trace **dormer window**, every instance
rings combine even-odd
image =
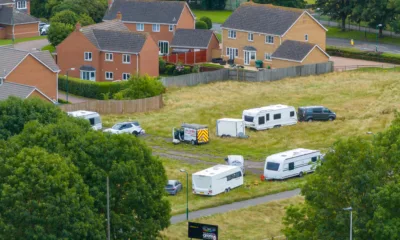
[[[17,9],[27,9],[27,2],[25,1],[18,1],[17,4]]]

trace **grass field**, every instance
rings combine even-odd
[[[212,21],[214,23],[219,23],[221,24],[225,22],[228,17],[232,14],[232,11],[215,11],[197,10],[192,10],[195,15],[197,20],[198,20],[202,17],[205,16],[209,17]]]
[[[47,38],[47,36],[36,36],[38,37],[25,38],[19,39],[15,39],[14,43],[18,43],[23,42],[36,40],[43,39]],[[12,44],[12,40],[10,39],[3,39],[5,40],[0,40],[0,46],[3,45],[7,45]]]
[[[221,205],[266,195],[294,189],[301,187],[305,183],[307,176],[300,178],[295,178],[285,181],[261,182],[259,176],[248,173],[243,177],[245,181],[244,186],[234,189],[230,192],[211,197],[195,195],[191,193],[191,187],[189,190],[189,210],[192,211]],[[189,174],[189,186],[192,186],[191,181],[191,174],[206,168],[210,168],[210,165],[198,164],[191,164],[175,160],[167,159],[162,159],[163,164],[169,179],[180,180],[184,188],[180,193],[175,196],[168,196],[168,200],[170,201],[172,210],[171,214],[174,215],[186,212],[186,174],[179,171],[179,169],[185,169]]]
[[[363,41],[376,42],[376,34],[372,33],[365,33],[361,31],[348,31],[342,32],[339,28],[333,27],[329,27],[328,30],[329,30],[327,33],[327,37],[338,38],[352,39],[356,42],[354,43],[357,44],[357,40],[359,41]],[[379,43],[384,43],[389,44],[400,45],[400,38],[395,38],[387,37],[388,36],[381,38],[378,39]]]
[[[222,157],[229,154],[240,154],[254,161],[264,161],[266,156],[279,152],[300,147],[318,149],[324,151],[336,140],[346,138],[350,136],[360,136],[369,137],[364,133],[368,131],[376,132],[384,129],[392,122],[394,110],[399,109],[400,100],[398,70],[387,70],[384,75],[380,70],[366,72],[356,71],[287,79],[279,81],[262,83],[253,83],[229,81],[183,88],[169,89],[164,97],[165,107],[158,111],[149,113],[103,116],[103,125],[110,126],[116,122],[136,119],[140,121],[146,132],[158,138],[150,138],[147,143],[151,146],[159,146],[176,151],[200,154],[209,154]],[[307,105],[324,105],[337,113],[337,120],[332,122],[299,123],[295,125],[264,131],[246,131],[250,139],[222,139],[215,136],[216,119],[225,117],[240,118],[244,109],[253,108],[272,104],[285,104],[297,107]],[[186,144],[174,145],[166,138],[171,138],[172,127],[178,127],[183,122],[205,124],[209,126],[211,143],[200,146],[193,146]]]
[[[298,196],[289,199],[272,202],[260,205],[211,216],[198,219],[195,220],[195,222],[205,223],[214,225],[218,225],[219,239],[230,240],[234,240],[238,239],[243,240],[266,239],[270,239],[273,237],[282,236],[281,229],[283,228],[282,219],[285,213],[285,207],[301,203],[304,201],[302,197]],[[186,239],[187,237],[187,221],[171,226],[162,233],[163,239],[175,240]]]

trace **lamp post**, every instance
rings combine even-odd
[[[67,70],[66,71],[66,100],[68,104],[68,75],[69,71],[74,71],[75,69],[76,68],[71,68]]]
[[[188,191],[189,187],[188,182],[188,172],[184,169],[180,169],[180,172],[185,172],[186,174],[186,181],[187,179],[186,184],[187,189],[186,193],[187,201],[186,214],[186,218],[188,222],[189,218],[188,220],[189,213],[188,204]]]
[[[320,8],[315,9],[317,10],[317,20],[320,21],[320,16],[321,12],[320,14]]]
[[[352,207],[347,207],[349,208],[343,208],[344,211],[350,211],[350,240],[352,240],[352,209],[353,211]]]
[[[376,27],[377,31],[376,40],[376,52],[378,52],[378,40],[379,32],[379,28],[382,27],[382,24],[378,24]]]

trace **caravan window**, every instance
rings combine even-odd
[[[241,171],[235,173],[235,178],[240,178],[242,175]]]
[[[279,163],[271,162],[267,162],[267,164],[266,169],[269,170],[274,171],[278,171],[280,165]]]
[[[316,162],[317,161],[317,157],[313,157],[311,158],[312,162]]]
[[[254,118],[255,117],[249,116],[244,116],[244,120],[247,122],[253,122]]]
[[[261,117],[259,117],[258,122],[259,125],[265,124],[265,117],[263,116]]]
[[[274,116],[274,120],[282,119],[281,118],[281,114],[274,114],[273,118]]]
[[[270,117],[269,113],[267,114],[266,115],[266,121],[269,121],[270,120],[269,115]]]
[[[89,119],[88,119],[90,123],[90,125],[94,126],[95,124],[95,118],[91,118]]]
[[[294,117],[295,113],[294,115],[294,111],[291,111],[290,113],[290,117]]]
[[[289,163],[289,170],[293,170],[294,168],[294,162],[290,162],[292,163]]]

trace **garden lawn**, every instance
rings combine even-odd
[[[349,42],[351,38],[352,39],[356,42],[354,43],[357,44],[357,40],[360,41],[376,42],[376,34],[367,32],[365,36],[365,32],[359,31],[349,30],[342,32],[339,28],[333,27],[328,27],[327,37],[332,38],[340,38],[349,39]],[[400,38],[396,38],[394,37],[392,38],[388,36],[386,36],[382,38],[379,38],[379,43],[391,44],[396,45],[400,45]]]
[[[390,124],[394,117],[394,112],[399,109],[400,97],[400,81],[398,77],[398,70],[377,70],[368,72],[354,71],[287,79],[271,82],[245,82],[229,81],[199,85],[194,87],[174,88],[168,89],[164,97],[165,107],[160,110],[147,113],[112,115],[106,115],[102,116],[104,127],[110,126],[120,121],[137,120],[151,137],[145,139],[150,146],[176,151],[201,155],[207,160],[207,155],[213,155],[221,158],[229,154],[239,154],[250,160],[263,162],[268,155],[296,148],[302,148],[317,149],[325,152],[335,141],[353,136],[372,137],[365,133],[369,131],[375,132],[382,131]],[[221,138],[216,137],[216,120],[224,117],[241,118],[243,110],[273,104],[285,104],[297,107],[311,105],[324,105],[337,113],[337,120],[332,122],[320,122],[304,123],[263,131],[256,131],[246,130],[249,139]],[[192,146],[188,144],[173,145],[171,142],[172,128],[180,126],[182,122],[204,124],[209,125],[210,133],[210,143],[199,146]]]
[[[44,39],[48,37],[46,36],[35,36],[37,37],[23,38],[19,39],[15,39],[14,43],[16,44],[17,43],[31,41],[35,40]],[[0,46],[3,45],[8,45],[12,44],[12,40],[10,39],[2,39],[4,40],[0,40]]]
[[[192,10],[195,15],[197,20],[200,20],[201,17],[205,16],[209,17],[212,21],[213,23],[217,23],[221,24],[225,22],[228,17],[232,14],[232,11],[216,11],[198,10]]]
[[[189,210],[191,211],[218,206],[257,197],[295,189],[303,186],[308,176],[301,178],[294,178],[283,181],[260,181],[260,177],[253,174],[247,173],[244,177],[244,185],[238,188],[234,189],[228,193],[223,193],[213,197],[196,195],[191,193],[191,187],[189,190]],[[171,204],[172,211],[171,215],[177,215],[186,211],[186,174],[179,171],[181,169],[185,169],[189,174],[189,187],[192,186],[191,175],[196,172],[211,167],[210,165],[198,164],[191,164],[176,160],[166,159],[162,159],[163,164],[169,180],[179,180],[183,185],[183,190],[176,195],[167,197]]]
[[[282,236],[281,230],[283,229],[282,219],[286,213],[285,208],[290,205],[296,205],[304,202],[304,199],[300,196],[292,198],[276,201],[238,210],[231,211],[229,212],[196,219],[195,222],[205,223],[213,225],[218,225],[218,231],[219,239],[238,239],[243,240],[266,239],[272,239],[272,237]],[[175,240],[187,238],[187,222],[183,222],[173,225],[161,233],[163,239]],[[275,239],[284,239],[283,237]]]

